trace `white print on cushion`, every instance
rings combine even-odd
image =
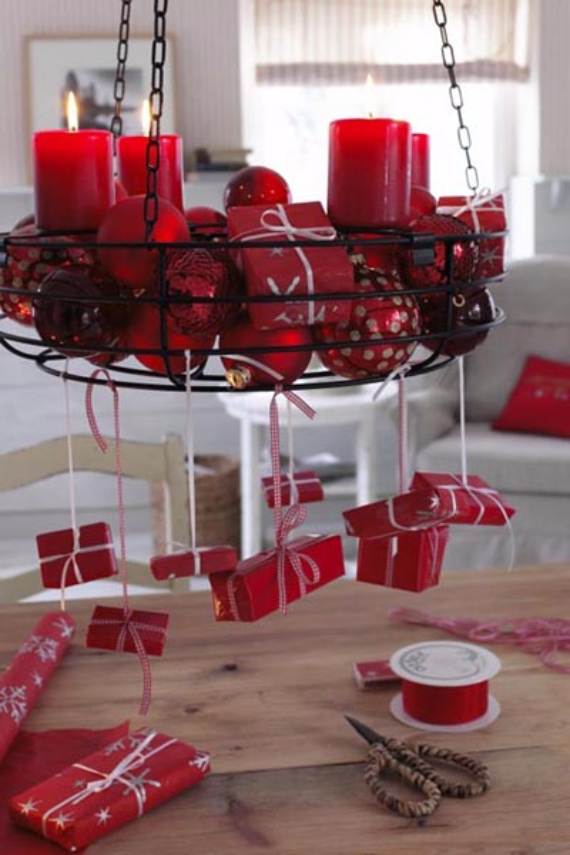
[[[17,724],[21,723],[27,715],[27,687],[23,686],[8,686],[0,687],[0,715],[7,715]]]
[[[24,644],[20,649],[19,653],[35,653],[38,658],[43,662],[56,661],[58,648],[58,642],[54,639],[42,636],[32,635]]]

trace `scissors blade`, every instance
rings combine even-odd
[[[383,741],[381,735],[360,721],[349,715],[344,715],[345,719],[362,738],[371,745],[378,743]]]

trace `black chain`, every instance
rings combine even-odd
[[[158,187],[158,173],[160,166],[160,148],[159,143],[161,118],[163,113],[164,97],[164,68],[166,60],[167,47],[166,36],[166,18],[169,0],[154,0],[154,32],[152,48],[152,70],[150,100],[150,114],[151,118],[146,158],[147,186],[144,209],[144,214],[146,226],[146,241],[150,240],[155,225],[158,219],[159,206]]]
[[[450,82],[449,94],[452,107],[456,111],[458,119],[458,139],[460,147],[464,151],[467,163],[465,174],[468,187],[474,194],[479,188],[479,178],[478,171],[472,160],[471,151],[472,141],[470,131],[464,120],[463,112],[464,104],[463,93],[456,76],[456,63],[454,50],[448,38],[447,29],[448,18],[443,0],[433,0],[433,14],[435,22],[440,32],[442,44],[441,52],[443,64],[448,74]]]
[[[115,111],[111,121],[110,129],[113,134],[115,140],[123,134],[123,125],[122,108],[126,90],[125,74],[129,48],[130,24],[131,4],[133,0],[122,0],[121,15],[118,37],[117,54],[117,63],[114,89]]]

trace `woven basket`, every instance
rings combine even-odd
[[[240,515],[241,507],[239,461],[224,455],[204,455],[196,457],[196,506],[198,545],[202,546],[215,545],[231,545],[240,548]]]

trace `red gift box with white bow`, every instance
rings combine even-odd
[[[280,475],[281,493],[281,506],[288,506],[292,504],[304,504],[322,501],[324,497],[323,486],[316,472],[307,470],[294,473],[292,479],[289,473]],[[268,507],[272,509],[275,507],[275,490],[272,476],[262,478],[263,494]]]
[[[463,222],[474,232],[501,232],[507,230],[507,223],[504,198],[503,194],[497,194],[479,195],[473,198],[462,196],[441,197],[438,202],[437,213],[455,217]],[[480,280],[502,276],[505,272],[505,237],[495,237],[482,240],[478,243],[478,259],[473,279]]]
[[[445,552],[449,537],[449,526],[440,524],[424,531],[402,533],[392,536],[360,540],[357,561],[357,581],[415,592],[420,592],[438,584]]]
[[[493,489],[479,476],[469,475],[465,484],[459,474],[416,472],[412,481],[412,489],[424,490],[429,489],[436,491],[448,514],[446,523],[455,524],[501,526],[507,525],[510,519],[517,511],[501,497],[497,490]]]
[[[354,272],[345,249],[337,246],[327,246],[327,242],[338,237],[320,202],[310,202],[301,204],[248,206],[231,208],[228,213],[228,225],[230,238],[241,241],[282,242],[302,240],[316,240],[321,242],[321,246],[251,248],[240,251],[249,297],[284,295],[296,302],[262,302],[249,304],[248,309],[253,325],[261,330],[321,324],[348,320],[351,308],[350,300],[309,300],[304,297],[322,294],[349,293],[354,290]]]
[[[116,575],[118,570],[110,527],[105,523],[101,522],[78,527],[78,540],[76,549],[73,529],[66,529],[37,535],[36,540],[43,585],[47,588],[60,588],[63,581],[66,587]]]
[[[268,615],[344,575],[345,571],[341,537],[337,535],[313,535],[296,538],[286,545],[283,577],[280,585],[277,550],[264,551],[240,563],[235,573],[214,573],[209,576],[212,589],[215,618],[219,621],[255,621]],[[300,559],[301,573],[296,572],[292,558],[292,552]]]
[[[71,852],[79,851],[131,821],[135,820],[182,792],[198,784],[210,771],[210,758],[208,754],[165,734],[142,729],[77,762],[50,778],[13,797],[8,805],[11,817],[16,824],[33,832]]]
[[[178,578],[183,578],[218,572],[231,572],[236,569],[238,561],[237,553],[234,547],[228,546],[214,546],[210,547],[203,547],[151,558],[150,565],[152,574],[157,580],[161,581]]]
[[[442,502],[436,490],[430,489],[418,489],[383,500],[378,501],[343,512],[347,534],[362,538],[376,538],[398,533],[425,529],[447,521],[450,513],[446,503]]]
[[[137,639],[141,642],[143,648],[148,655],[162,656],[164,650],[169,617],[167,613],[153,611],[135,610],[127,612],[123,608],[96,606],[88,627],[86,642],[87,648],[94,648],[139,654]]]

